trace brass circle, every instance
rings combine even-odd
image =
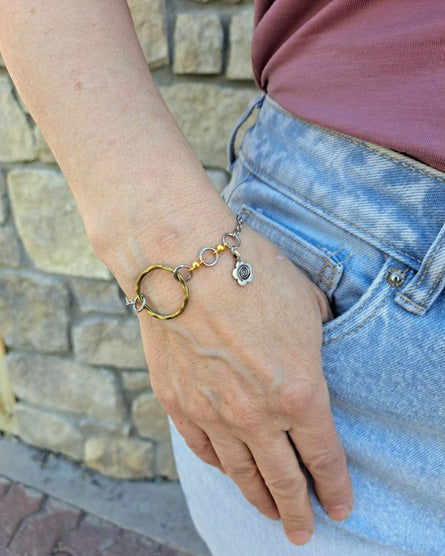
[[[159,313],[150,307],[145,299],[145,304],[144,309],[153,317],[164,320],[173,318],[182,313],[187,305],[189,297],[189,290],[185,279],[179,271],[177,274],[179,283],[180,282],[184,292],[184,299],[182,305],[176,312],[169,314],[165,314]],[[148,267],[139,275],[136,284],[136,295],[138,300],[142,303],[143,296],[141,295],[140,290],[142,280],[152,271],[156,269],[160,269],[168,271],[174,275],[175,269],[161,264],[156,264]]]

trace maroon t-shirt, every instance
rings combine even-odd
[[[445,172],[445,0],[255,0],[255,26],[252,45],[252,60],[256,84],[292,114],[307,120],[386,147],[405,154]]]

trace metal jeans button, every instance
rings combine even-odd
[[[386,280],[388,284],[392,287],[398,287],[402,285],[404,283],[405,279],[405,273],[403,270],[397,269],[390,269],[387,273],[385,277]]]

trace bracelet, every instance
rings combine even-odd
[[[209,267],[216,265],[219,258],[219,253],[223,252],[226,248],[230,249],[235,259],[235,266],[232,272],[233,278],[237,281],[240,286],[244,286],[253,280],[253,271],[251,263],[242,261],[239,253],[237,250],[241,243],[240,234],[243,224],[247,217],[247,213],[252,212],[244,208],[236,216],[236,227],[232,233],[227,233],[223,234],[221,243],[214,247],[204,247],[200,252],[199,259],[192,262],[191,265],[184,264],[180,264],[173,268],[169,266],[158,264],[151,265],[141,272],[136,282],[136,297],[133,299],[125,298],[126,305],[131,305],[134,311],[138,313],[145,309],[153,317],[164,320],[176,317],[183,312],[188,303],[189,297],[189,291],[187,283],[192,277],[194,271],[199,269],[203,265]],[[146,297],[142,295],[140,290],[143,279],[152,271],[156,269],[160,269],[168,271],[172,273],[175,279],[179,281],[184,291],[184,298],[181,307],[175,312],[171,314],[160,314],[148,305]],[[211,250],[214,259],[209,262],[204,259],[204,254]],[[179,270],[184,268],[188,273],[185,277]]]

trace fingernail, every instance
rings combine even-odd
[[[346,519],[350,514],[352,509],[351,507],[345,504],[341,505],[329,507],[325,507],[326,512],[327,512],[330,518],[336,521],[342,521]]]
[[[287,534],[288,538],[290,539],[293,544],[300,545],[306,544],[310,539],[312,535],[311,531],[305,530],[295,530],[297,531],[292,531],[288,533]]]
[[[276,520],[280,519],[280,515],[277,509],[275,508],[270,508],[272,509],[265,510],[264,513],[266,516],[272,519]]]

